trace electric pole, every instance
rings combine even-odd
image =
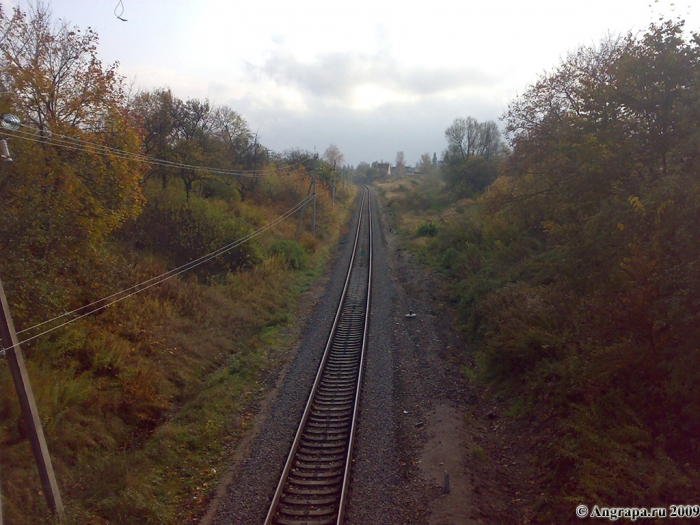
[[[307,200],[303,204],[298,222],[295,236],[298,238],[299,234],[303,221],[306,209],[309,201]],[[308,198],[311,193],[313,181],[309,185],[306,196],[306,199]]]
[[[51,510],[61,521],[65,519],[65,513],[52,465],[46,442],[25,364],[11,317],[2,282],[0,280],[0,335],[20,404],[30,443],[40,478],[43,492],[48,505]]]
[[[314,154],[313,177],[312,181],[313,189],[312,214],[312,234],[315,238],[316,224],[316,173],[318,154]]]
[[[334,161],[333,166],[333,178],[332,199],[332,210],[334,210],[334,205],[336,189],[336,161]]]

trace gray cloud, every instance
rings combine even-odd
[[[302,62],[283,51],[277,51],[270,56],[262,67],[248,64],[249,75],[258,78],[267,77],[280,85],[295,86],[305,93],[324,99],[343,103],[348,101],[354,88],[367,84],[371,84],[409,95],[427,96],[439,94],[466,87],[487,87],[495,84],[497,79],[476,69],[463,67],[450,68],[440,67],[404,67],[395,59],[388,55],[377,54],[369,55],[350,52],[325,54],[312,63]]]
[[[322,100],[316,99],[305,112],[299,112],[277,108],[257,107],[253,99],[236,100],[236,106],[250,123],[252,128],[259,131],[262,143],[276,151],[297,147],[322,152],[332,143],[337,144],[348,163],[356,165],[361,161],[383,160],[393,162],[397,151],[404,151],[408,163],[413,165],[424,152],[441,154],[446,146],[444,135],[445,129],[458,117],[472,116],[480,120],[497,120],[505,108],[505,100],[480,97],[449,100],[438,97],[427,97],[411,103],[390,103],[371,111],[354,111],[349,108],[336,107],[330,112]]]

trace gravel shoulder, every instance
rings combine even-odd
[[[527,421],[503,417],[507,404],[499,400],[487,389],[469,384],[460,373],[460,357],[466,354],[465,344],[453,329],[454,319],[450,309],[445,307],[446,298],[439,277],[415,261],[413,256],[402,248],[397,237],[389,231],[387,218],[375,198],[375,268],[369,349],[363,388],[351,494],[348,507],[347,524],[358,525],[373,523],[390,525],[409,524],[442,525],[482,524],[520,524],[529,523],[537,476],[531,453],[535,437]],[[411,310],[417,315],[411,318],[404,316]]]

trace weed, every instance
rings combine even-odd
[[[471,453],[473,457],[481,461],[486,461],[487,457],[485,452],[483,448],[481,446],[477,445],[473,445],[471,448]]]
[[[416,236],[421,237],[427,236],[432,237],[436,236],[438,232],[438,227],[436,223],[432,221],[422,222],[417,228],[416,231]]]
[[[305,269],[308,263],[308,256],[305,250],[300,244],[293,240],[286,240],[278,239],[273,242],[269,248],[269,252],[274,255],[279,255],[285,262],[289,268],[297,270]]]

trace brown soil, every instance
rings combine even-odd
[[[400,292],[416,307],[417,317],[422,323],[419,329],[398,340],[397,344],[412,344],[425,353],[432,352],[439,356],[438,363],[445,367],[444,376],[459,383],[454,389],[461,394],[422,400],[422,405],[430,408],[422,412],[422,421],[412,422],[404,431],[411,452],[405,461],[419,465],[408,476],[413,478],[410,484],[418,499],[420,492],[429,492],[431,497],[421,499],[421,504],[427,501],[428,509],[415,509],[416,522],[433,525],[504,524],[530,524],[536,493],[537,470],[533,456],[535,434],[527,421],[506,416],[509,403],[500,401],[486,388],[467,381],[459,371],[468,364],[468,351],[465,343],[454,329],[454,317],[439,279],[429,268],[419,265],[411,254],[402,249],[396,235],[387,235],[390,263]]]

